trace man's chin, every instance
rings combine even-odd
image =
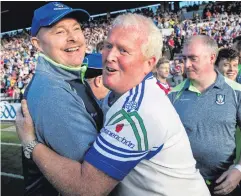
[[[65,66],[74,68],[81,67],[82,63],[83,62],[72,62],[64,64]]]

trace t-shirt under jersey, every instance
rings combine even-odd
[[[207,196],[209,193],[204,181],[199,172],[195,167],[195,161],[192,154],[189,141],[183,126],[176,112],[165,93],[161,91],[154,78],[152,76],[145,78],[141,83],[124,94],[120,97],[110,107],[108,102],[111,92],[103,103],[105,108],[109,108],[106,114],[104,126],[101,131],[94,144],[89,150],[85,156],[85,160],[114,179],[121,181],[115,191],[115,195],[142,195],[185,196],[189,195],[202,196]]]

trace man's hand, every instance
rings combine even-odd
[[[25,145],[32,141],[36,139],[33,122],[29,112],[26,100],[22,100],[21,102],[21,106],[23,106],[17,111],[16,124],[16,128],[18,136],[22,143],[22,145]],[[22,107],[22,112],[21,110]]]
[[[236,188],[239,183],[241,179],[241,172],[238,170],[234,168],[232,168],[223,173],[216,181],[216,183],[218,183],[223,182],[214,188],[214,193],[220,195],[226,195],[231,192]]]

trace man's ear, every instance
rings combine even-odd
[[[39,51],[42,52],[42,50],[39,39],[36,37],[32,37],[31,40],[32,45]]]
[[[211,54],[210,62],[213,66],[215,63],[217,55],[215,54]]]
[[[146,61],[145,74],[147,74],[154,69],[157,62],[156,63],[156,58],[157,57],[153,56]]]
[[[102,76],[97,76],[96,78],[95,76],[94,83],[96,87],[100,87],[102,83]]]

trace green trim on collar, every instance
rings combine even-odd
[[[88,64],[82,64],[81,71],[81,80],[83,84],[85,83],[84,81],[86,70],[87,72]]]
[[[188,81],[186,78],[185,80],[176,86],[170,91],[173,92],[178,92],[182,90],[186,84],[187,80]]]
[[[70,67],[60,64],[57,63],[42,53],[39,53],[39,56],[43,57],[43,58],[57,67],[59,67],[66,70],[73,71],[82,71],[83,68],[82,65],[81,65],[77,67]]]
[[[201,93],[197,88],[193,86],[191,79],[190,82],[188,90],[193,92],[197,93],[198,97],[199,95],[200,97]]]

